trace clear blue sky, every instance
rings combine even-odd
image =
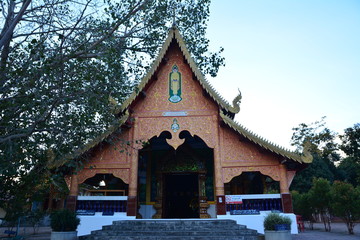
[[[241,90],[243,96],[240,113],[236,116],[236,121],[258,134],[278,144],[288,148],[293,128],[300,123],[309,123],[320,120],[322,116],[327,116],[327,126],[332,130],[340,133],[346,128],[352,126],[360,121],[360,0],[276,0],[272,1],[264,0],[212,0],[210,12],[210,19],[207,30],[211,49],[216,51],[221,46],[225,48],[226,66],[220,69],[219,75],[215,79],[207,78],[214,86],[230,103],[237,93],[237,87]]]

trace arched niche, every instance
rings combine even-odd
[[[258,171],[254,171],[250,172],[242,172],[240,175],[236,176],[229,182],[224,185],[225,189],[225,195],[233,195],[254,194],[277,193],[281,192],[280,191],[280,187],[279,182],[274,180],[270,176],[265,175]]]
[[[239,167],[223,168],[223,177],[224,183],[229,183],[233,178],[242,174],[242,172],[252,172],[256,171],[260,172],[264,175],[266,175],[270,177],[274,180],[276,181],[280,181],[281,180],[281,176],[279,167],[275,165],[276,166],[259,166],[243,167]]]
[[[77,177],[78,183],[79,184],[83,183],[87,179],[93,177],[97,174],[111,174],[118,178],[120,178],[124,183],[129,184],[129,169],[100,169],[95,168],[91,169],[84,169],[77,174],[79,175],[74,175],[71,177]]]
[[[93,176],[87,179],[79,185],[79,195],[98,196],[124,196],[128,195],[128,185],[124,181],[117,177],[112,174],[106,173],[98,173]]]

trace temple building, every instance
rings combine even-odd
[[[84,214],[81,225],[92,221],[104,225],[108,219],[197,218],[230,218],[256,229],[246,217],[262,216],[262,212],[275,211],[293,215],[292,203],[289,187],[297,171],[304,169],[312,160],[312,156],[305,153],[300,155],[273,144],[234,121],[235,114],[239,113],[240,109],[241,94],[237,95],[231,105],[225,101],[213,88],[200,71],[191,56],[181,35],[176,27],[172,27],[153,64],[136,89],[122,105],[117,108],[116,113],[120,121],[103,134],[62,160],[54,163],[54,167],[59,167],[69,159],[87,159],[82,170],[66,177],[70,192],[66,202],[66,207]]]

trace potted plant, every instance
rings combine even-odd
[[[51,238],[51,240],[76,240],[77,238],[77,233],[76,229],[80,223],[80,219],[76,216],[76,213],[70,210],[66,209],[60,209],[62,210],[54,211],[50,216],[51,220],[50,224],[52,229]]]
[[[265,217],[264,221],[265,239],[266,240],[291,240],[291,232],[290,232],[292,220],[287,216],[282,216],[278,213],[270,213]]]

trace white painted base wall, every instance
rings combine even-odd
[[[102,212],[96,212],[94,216],[77,216],[81,219],[80,224],[77,229],[79,236],[87,235],[91,233],[91,231],[98,230],[102,229],[102,226],[111,225],[113,221],[122,220],[134,220],[136,216],[126,216],[126,213],[114,213],[114,216],[102,216]],[[236,220],[238,224],[245,225],[247,226],[247,228],[256,230],[260,233],[264,234],[263,222],[265,217],[271,211],[261,211],[259,215],[231,215],[228,211],[226,215],[218,215],[216,219],[229,219]],[[298,231],[295,214],[285,214],[281,213],[281,215],[289,216],[292,220],[291,230],[291,234],[298,234]],[[202,220],[208,220],[207,218]]]
[[[139,213],[140,213],[143,219],[152,219],[153,215],[157,212],[156,211],[153,206],[154,205],[140,205]],[[209,208],[207,209],[207,213],[209,214],[211,218],[216,218],[216,204],[210,204]]]
[[[136,216],[126,216],[126,212],[116,213],[115,212],[113,216],[102,216],[102,212],[96,212],[94,216],[78,216],[80,219],[80,224],[77,229],[78,235],[79,236],[87,235],[91,233],[91,231],[98,230],[102,229],[102,226],[109,225],[111,225],[113,221],[122,220],[134,220]]]
[[[260,215],[230,215],[230,211],[229,213],[228,211],[226,215],[218,215],[217,218],[220,219],[229,219],[236,220],[238,224],[245,225],[247,226],[247,228],[256,230],[260,233],[264,234],[264,230],[263,223],[265,216],[271,211],[260,211]],[[298,231],[296,219],[296,215],[292,213],[281,213],[281,215],[289,216],[290,217],[292,221],[291,230],[291,234],[298,234]]]

